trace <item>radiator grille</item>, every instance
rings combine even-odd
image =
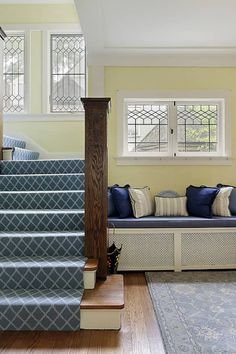
[[[118,247],[122,244],[123,246],[119,262],[118,270],[153,270],[158,269],[158,267],[174,268],[174,233],[148,233],[144,231],[140,232],[135,231],[131,234],[117,231],[115,235],[110,235],[110,243],[115,242]]]
[[[236,233],[233,232],[229,233],[220,232],[216,233],[186,233],[182,234],[182,266],[191,266],[222,265],[231,265],[236,264]]]

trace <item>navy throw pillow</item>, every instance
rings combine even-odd
[[[133,214],[132,207],[128,190],[129,186],[130,185],[127,185],[123,187],[117,186],[113,186],[110,188],[114,204],[120,218],[124,218],[133,216]]]
[[[112,195],[110,188],[108,188],[108,217],[117,215],[118,214],[116,209],[115,206]]]
[[[226,187],[233,187],[233,189],[229,197],[229,209],[232,215],[236,215],[236,187],[231,185],[217,184],[218,189],[219,188]]]
[[[213,187],[198,187],[190,185],[186,190],[187,202],[187,209],[189,214],[193,216],[203,217],[207,218],[211,218],[212,216],[212,205],[216,196],[219,191],[219,188]]]

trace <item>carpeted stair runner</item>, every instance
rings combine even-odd
[[[13,148],[13,160],[37,160],[39,157],[39,153],[28,149],[26,149],[26,143],[24,140],[4,135],[3,138],[3,147],[6,148]]]
[[[85,263],[84,250],[84,160],[37,160],[35,161],[1,161],[0,188],[0,330],[41,330],[74,331],[80,329],[80,303],[82,298],[84,280],[83,276]]]

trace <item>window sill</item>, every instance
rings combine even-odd
[[[178,157],[157,157],[151,156],[147,157],[139,156],[136,157],[132,156],[122,156],[115,158],[117,165],[193,165],[191,166],[198,165],[232,165],[233,159],[228,157]]]
[[[3,114],[3,120],[6,122],[10,121],[19,122],[54,122],[67,121],[65,122],[72,121],[83,121],[84,119],[84,112],[80,112],[82,113],[67,113],[69,114],[61,113],[41,114],[16,114],[18,113],[13,114],[9,114],[7,113]]]

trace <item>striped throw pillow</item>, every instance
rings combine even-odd
[[[145,187],[143,188],[129,188],[129,193],[133,211],[134,217],[139,218],[145,216],[147,216],[153,214],[154,210],[154,204],[153,199],[150,192],[150,188],[149,187]]]
[[[229,207],[229,198],[231,193],[233,189],[233,187],[222,187],[217,194],[212,206],[212,211],[213,215],[220,216],[231,216],[231,213]]]
[[[186,208],[187,201],[187,197],[179,197],[169,198],[155,197],[156,209],[155,216],[188,216],[187,207]]]

